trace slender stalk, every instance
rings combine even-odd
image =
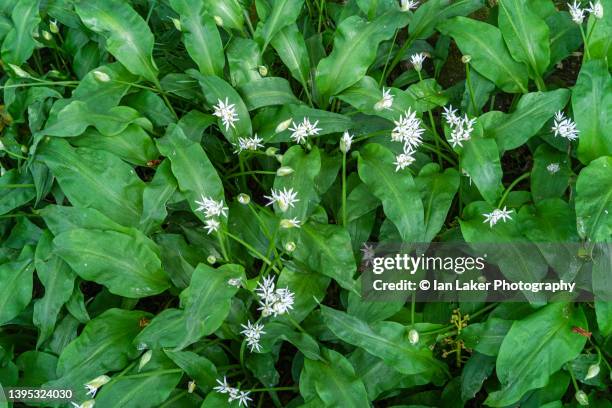
[[[286,386],[288,387],[283,387],[263,388],[257,388],[251,389],[247,392],[258,392],[279,391],[296,391],[300,388],[296,386]]]
[[[225,176],[225,179],[233,178],[242,176],[246,175],[255,174],[274,175],[277,173],[274,171],[269,171],[253,170],[251,171],[243,171],[235,173]]]
[[[388,70],[383,77],[382,83],[386,83],[386,80],[388,76],[393,70],[401,60],[403,56],[407,49],[411,46],[415,39],[414,37],[410,36],[409,36],[400,49],[396,54],[390,65]]]
[[[385,79],[388,66],[392,51],[396,41],[397,35],[399,31],[400,30],[396,30],[388,53],[382,73],[379,83],[379,86],[383,85]]]
[[[509,194],[515,186],[523,180],[529,177],[531,174],[530,172],[526,172],[513,181],[509,186],[504,192],[501,198],[497,207],[497,208],[501,208],[501,207],[505,201]]]
[[[473,108],[474,106],[475,115],[479,115],[479,113],[480,113],[475,101],[474,93],[471,80],[470,71],[470,65],[471,64],[467,63],[465,64],[466,70],[466,80],[468,87],[468,91]]]
[[[278,273],[280,272],[277,267],[273,265],[271,261],[253,247],[240,238],[232,234],[227,231],[224,231],[223,233],[234,240],[242,245],[246,248],[253,253],[264,262],[271,266],[271,268],[277,272]]]
[[[583,40],[584,45],[585,57],[583,62],[590,60],[590,53],[588,44],[588,40],[585,35],[584,29],[581,23],[579,26],[581,35]]]
[[[0,188],[31,188],[36,186],[33,184],[6,184],[4,185],[0,185]]]
[[[346,174],[346,152],[343,152],[342,159],[342,215],[342,224],[345,228],[347,225],[347,220],[346,207],[347,197]]]
[[[439,153],[440,149],[440,140],[439,142],[440,137],[438,134],[433,116],[431,109],[427,109],[428,114],[431,128],[434,135],[434,140],[438,154],[437,153],[437,158],[440,166],[442,166],[443,162],[442,163],[442,158]],[[417,70],[418,75],[421,82],[423,81],[422,75],[420,70]]]

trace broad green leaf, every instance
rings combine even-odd
[[[13,3],[13,5],[11,17],[12,21],[12,27],[7,33],[2,46],[1,54],[4,63],[8,63],[20,66],[30,58],[36,46],[36,42],[33,36],[41,19],[39,15],[39,0],[21,0]]]
[[[133,229],[130,235],[114,231],[109,231],[90,229],[74,229],[63,233],[55,237],[53,244],[56,253],[80,276],[84,279],[94,281],[107,287],[111,293],[126,297],[137,298],[154,295],[162,292],[170,286],[167,276],[161,267],[161,263],[157,249],[154,243],[137,230]]]
[[[502,151],[511,150],[521,146],[537,133],[548,120],[553,117],[554,113],[564,108],[569,99],[569,91],[566,89],[556,89],[558,90],[547,92],[535,92],[526,94],[522,96],[517,105],[516,110],[508,114],[497,111],[488,112],[481,116],[480,121],[487,137],[494,137],[497,141],[498,145]]]
[[[169,160],[164,160],[157,169],[152,181],[148,183],[143,192],[143,207],[142,216],[140,222],[140,228],[145,234],[159,228],[167,216],[167,211],[166,206],[167,202],[177,189],[177,183],[172,173]]]
[[[549,66],[553,66],[563,60],[579,48],[582,43],[579,27],[573,22],[569,13],[565,11],[560,11],[552,14],[545,18],[546,24],[548,25],[550,33],[550,62]]]
[[[416,9],[409,28],[410,37],[417,39],[424,39],[429,37],[434,33],[434,29],[438,23],[452,17],[468,15],[484,6],[483,0],[460,0],[456,1],[446,0],[431,0],[425,2]]]
[[[339,285],[348,290],[353,290],[354,283],[353,278],[356,268],[349,235],[345,228],[334,225],[321,224],[310,221],[302,225],[298,232],[295,252],[293,253],[294,259],[306,265],[311,271],[325,275],[335,280]]]
[[[29,246],[22,251],[21,256],[17,260],[0,264],[0,325],[10,321],[25,309],[32,299],[33,279],[33,273],[34,267],[32,251]]]
[[[238,137],[249,137],[252,132],[250,117],[246,106],[238,93],[226,82],[222,79],[214,76],[204,76],[193,70],[187,72],[198,81],[201,87],[207,102],[211,107],[217,105],[221,102],[227,102],[235,107],[237,118],[233,126],[225,127],[222,123],[221,119],[217,119],[219,128],[229,142],[236,145]]]
[[[576,204],[577,226],[580,236],[594,242],[608,242],[612,233],[612,189],[608,187],[612,185],[612,157],[608,156],[594,160],[580,172],[576,185]]]
[[[448,101],[448,97],[443,92],[441,85],[437,83],[435,79],[431,78],[424,79],[408,87],[407,92],[415,99],[417,112],[425,112],[440,106],[444,106]]]
[[[23,377],[20,379],[19,386],[34,387],[38,387],[46,382],[56,378],[56,368],[58,359],[55,355],[31,350],[23,353],[17,358],[16,362],[19,368],[23,373]]]
[[[497,356],[503,340],[513,323],[513,321],[490,317],[486,322],[470,324],[466,328],[462,330],[461,338],[465,343],[466,347],[474,349],[476,352],[493,357]]]
[[[607,59],[609,67],[609,62],[612,56],[612,39],[610,35],[612,28],[612,22],[609,14],[605,11],[612,9],[612,2],[609,0],[600,0],[600,4],[603,6],[604,14],[603,18],[599,19],[591,13],[588,18],[587,27],[586,25],[585,30],[588,34],[588,45],[591,58],[599,60]]]
[[[460,166],[469,176],[478,189],[483,198],[490,203],[494,203],[503,191],[502,178],[503,174],[500,161],[500,153],[496,141],[492,139],[476,137],[473,135],[471,139],[465,143],[460,155]]]
[[[369,66],[374,62],[379,43],[392,37],[396,30],[407,24],[407,15],[393,11],[385,14],[371,22],[367,22],[357,16],[352,16],[342,21],[336,30],[333,50],[330,55],[319,62],[316,74],[316,85],[325,107],[329,103],[328,99],[359,81],[366,73]]]
[[[382,321],[370,325],[359,319],[343,312],[321,305],[321,311],[327,327],[342,340],[348,343],[362,348],[369,353],[380,358],[400,373],[411,375],[433,370],[447,371],[445,365],[434,358],[432,353],[425,344],[412,345],[408,339],[408,328],[396,322]]]
[[[566,154],[552,148],[546,144],[542,144],[535,150],[533,158],[533,166],[531,172],[531,191],[533,200],[537,202],[549,198],[561,197],[568,187],[571,173]]]
[[[236,37],[228,44],[226,52],[230,74],[230,83],[234,86],[240,86],[248,84],[250,82],[259,80],[265,77],[259,72],[263,69],[268,69],[264,65],[262,52],[257,42],[251,39]]]
[[[539,81],[549,65],[550,55],[550,47],[549,30],[544,20],[542,19],[531,9],[529,1],[521,0],[499,0],[499,11],[498,24],[507,46],[511,54],[515,60],[526,64],[530,69],[531,77]]]
[[[205,14],[203,2],[195,0],[170,0],[171,7],[180,15],[181,30],[183,33],[183,40],[188,53],[198,66],[200,72],[204,75],[213,75],[222,76],[225,63],[225,58],[223,52],[223,44],[213,17]]]
[[[241,265],[227,264],[215,269],[205,264],[199,264],[193,273],[190,286],[182,292],[181,299],[185,309],[186,317],[186,330],[183,331],[184,339],[181,344],[181,348],[196,341],[201,337],[215,332],[221,325],[230,311],[231,301],[238,289],[234,286],[228,284],[228,279],[238,279],[245,280],[244,269]]]
[[[105,49],[110,53],[133,74],[141,76],[154,83],[158,83],[158,70],[152,55],[154,38],[149,28],[143,19],[134,10],[129,4],[120,0],[106,0],[102,2],[80,2],[75,5],[76,12],[87,27],[93,31],[102,35],[106,39]]]
[[[200,144],[186,138],[180,127],[176,126],[170,126],[165,137],[158,140],[158,148],[163,155],[169,158],[172,170],[180,191],[185,194],[189,204],[195,215],[204,221],[206,216],[200,211],[196,211],[198,207],[195,200],[202,201],[202,196],[211,198],[217,201],[224,200],[223,186],[218,174]]]
[[[180,351],[164,350],[165,354],[177,365],[186,372],[188,376],[194,380],[199,387],[205,390],[209,390],[217,385],[217,370],[214,364],[206,358],[191,351]]]
[[[578,355],[584,346],[586,338],[573,331],[573,326],[587,328],[587,322],[581,307],[563,303],[553,303],[544,307],[535,313],[520,321],[515,321],[510,330],[504,339],[496,363],[496,372],[501,384],[501,390],[489,394],[485,404],[489,406],[500,407],[506,406],[516,403],[528,391],[545,386],[548,382],[550,376]]]
[[[582,66],[575,86],[572,91],[572,108],[577,127],[580,132],[578,146],[578,158],[585,164],[603,155],[612,155],[612,125],[610,117],[612,110],[612,79],[606,65],[603,60],[594,60],[586,63]]]
[[[354,369],[348,360],[341,354],[329,349],[322,349],[322,354],[325,361],[320,361],[308,359],[304,359],[304,366],[300,378],[300,391],[306,402],[317,396],[324,405],[317,403],[317,406],[334,407],[369,407],[370,405],[364,384],[356,375]]]
[[[320,351],[318,343],[309,335],[307,333],[297,332],[287,323],[273,321],[265,324],[265,335],[262,335],[261,341],[262,353],[266,353],[272,351],[281,341],[287,341],[296,347],[307,358],[313,360],[320,360]]]
[[[13,188],[7,187],[10,185],[28,185],[32,184],[32,177],[30,173],[24,170],[20,172],[18,169],[11,169],[4,174],[0,179],[0,215],[8,213],[14,209],[19,207],[27,203],[36,197],[36,191],[34,186],[30,187]]]
[[[358,168],[360,178],[368,187],[373,194],[382,201],[384,212],[397,228],[404,242],[421,242],[425,238],[424,215],[423,203],[418,189],[411,175],[407,170],[395,172],[394,156],[387,148],[377,144],[368,144],[360,151]]]
[[[204,7],[208,14],[214,17],[218,25],[243,32],[244,24],[244,16],[242,7],[238,1],[239,0],[228,0],[224,1],[210,0],[203,0]]]
[[[308,87],[308,81],[310,74],[310,62],[304,39],[301,33],[294,23],[285,27],[276,34],[272,39],[271,44],[278,54],[281,60],[290,71],[292,76],[301,83],[303,87]]]
[[[310,273],[303,270],[293,270],[285,267],[280,274],[277,282],[277,286],[282,288],[287,287],[295,293],[299,293],[301,295],[296,297],[294,303],[294,308],[289,315],[282,315],[277,317],[277,321],[285,321],[289,323],[292,320],[300,322],[309,315],[312,310],[320,303],[325,296],[330,280],[328,277],[315,272]]]
[[[265,106],[276,105],[294,104],[301,102],[294,96],[289,83],[286,79],[278,77],[269,77],[249,82],[238,88],[249,111],[255,110]]]
[[[466,401],[474,398],[481,389],[485,380],[491,375],[495,366],[495,358],[479,353],[473,353],[463,369],[461,377],[461,396],[464,401]]]
[[[459,187],[460,176],[456,170],[451,168],[447,169],[443,172],[440,172],[440,166],[434,163],[430,163],[422,168],[417,176],[414,180],[416,185],[420,192],[424,210],[425,236],[425,242],[431,241],[440,231],[443,226],[456,193]]]
[[[81,208],[69,206],[47,205],[39,211],[39,215],[43,218],[49,229],[56,236],[67,231],[78,228],[93,229],[110,230],[129,234],[132,229],[118,224],[100,212],[92,208]]]
[[[59,358],[57,372],[59,378],[44,385],[44,387],[55,388],[72,388],[75,394],[74,399],[80,401],[86,400],[86,389],[82,387],[74,387],[75,384],[84,384],[103,374],[113,371],[120,370],[140,353],[131,342],[141,329],[141,320],[150,316],[146,313],[141,311],[130,311],[112,308],[106,311],[88,323],[78,337],[63,350]]]
[[[263,45],[262,50],[265,50],[270,42],[276,35],[280,31],[287,26],[294,23],[300,13],[304,3],[304,0],[279,0],[272,3],[272,8],[270,13],[265,20],[261,29],[261,34],[263,41]]]
[[[95,208],[118,223],[128,226],[138,224],[142,210],[142,192],[145,185],[138,177],[132,167],[126,164],[117,157],[107,152],[85,148],[73,149],[66,141],[52,137],[51,140],[43,142],[39,149],[38,158],[48,166],[58,181],[63,191],[74,206]]]
[[[149,323],[135,338],[133,342],[136,347],[140,349],[156,349],[176,347],[181,341],[185,331],[185,312],[181,310],[169,308],[164,310],[154,317]]]
[[[503,41],[501,33],[498,28],[486,23],[463,17],[456,17],[441,23],[436,27],[444,34],[453,37],[462,53],[471,56],[471,64],[476,71],[493,82],[504,91],[512,93],[527,92],[527,70],[525,66],[517,62],[512,58]]]
[[[60,311],[62,307],[69,299],[72,294],[76,275],[68,265],[60,258],[56,255],[52,253],[52,235],[47,231],[42,237],[36,249],[35,258],[36,273],[45,289],[44,296],[34,303],[33,322],[39,329],[39,334],[36,346],[40,347],[52,334]]]

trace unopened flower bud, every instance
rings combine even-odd
[[[180,20],[176,18],[172,18],[171,20],[176,30],[180,32],[181,30],[182,32],[182,26]]]
[[[78,408],[93,408],[95,404],[95,400],[91,399],[89,400],[88,400],[79,405],[78,404]]]
[[[244,193],[242,193],[237,196],[237,199],[240,204],[246,205],[250,203],[250,199],[251,200],[249,195]]]
[[[286,252],[290,253],[294,251],[296,249],[296,245],[295,242],[291,242],[293,241],[286,243],[284,247]]]
[[[587,373],[585,377],[585,380],[588,380],[593,378],[597,376],[600,372],[600,368],[599,364],[594,364],[590,365],[587,371]]]
[[[140,359],[138,369],[139,372],[151,359],[153,350],[149,350],[145,352]]]
[[[17,65],[11,64],[10,63],[8,64],[16,75],[21,78],[27,78],[31,77],[29,73],[28,73]]]
[[[462,63],[466,64],[470,62],[471,60],[471,55],[463,55],[461,59]]]
[[[54,34],[58,34],[59,32],[59,28],[56,20],[52,20],[49,25],[49,28],[50,32]]]
[[[192,380],[188,382],[188,386],[187,390],[189,394],[193,393],[196,387],[196,385],[195,381]]]
[[[279,168],[278,167],[276,174],[276,175],[281,177],[289,175],[293,173],[294,171],[294,169],[288,166],[283,166]]]
[[[296,218],[292,218],[294,219],[281,219],[280,224],[281,228],[287,229],[296,228],[300,228],[300,223],[302,222]]]
[[[42,33],[43,38],[48,41],[51,41],[52,39],[52,34],[49,32],[45,30],[43,30]]]
[[[222,18],[219,16],[214,16],[214,20],[217,25],[219,26],[223,26],[224,23]]]
[[[348,131],[345,131],[343,135],[340,140],[339,147],[340,151],[344,153],[347,153],[350,149],[352,144],[353,138],[354,137],[350,135]]]
[[[258,67],[259,74],[264,77],[268,75],[268,69],[267,67],[262,65]]]
[[[209,255],[207,258],[207,262],[210,264],[215,264],[217,260],[215,256],[213,255]]]
[[[270,147],[266,149],[265,154],[270,157],[271,157],[275,156],[278,150],[278,148],[274,147]]]
[[[286,130],[290,127],[292,122],[292,118],[291,118],[279,123],[276,128],[275,131],[276,133],[280,133]]]
[[[414,329],[411,329],[408,334],[408,336],[409,340],[412,345],[416,345],[419,341],[420,336],[419,335],[418,331]]]
[[[589,404],[589,400],[587,395],[584,391],[580,390],[578,390],[575,394],[575,398],[579,404],[579,405],[584,406],[588,406]]]
[[[106,73],[102,71],[98,70],[97,70],[93,72],[93,74],[96,79],[97,80],[101,82],[107,82],[111,81],[111,77]]]
[[[87,390],[87,395],[92,396],[90,397],[95,397],[96,394],[99,388],[108,383],[111,379],[109,376],[105,375],[101,375],[88,382],[84,385]]]
[[[22,153],[27,153],[29,150],[28,146],[24,145],[23,146],[22,144],[20,149]]]

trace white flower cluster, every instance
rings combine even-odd
[[[555,162],[553,163],[548,164],[546,168],[547,170],[550,174],[554,174],[558,172],[560,169],[560,164]]]
[[[255,291],[260,299],[259,302],[261,306],[258,310],[262,311],[262,316],[267,317],[272,315],[275,317],[286,313],[293,308],[294,298],[294,293],[287,288],[276,288],[273,276],[263,277],[263,282],[259,282]]]
[[[554,119],[554,123],[551,129],[552,132],[554,132],[555,137],[559,136],[568,140],[571,141],[578,139],[579,131],[576,126],[575,122],[570,119],[566,117],[563,111],[559,111],[555,113]]]
[[[573,4],[567,3],[569,10],[571,16],[574,23],[579,24],[579,25],[583,23],[587,12],[591,14],[598,19],[602,19],[604,12],[603,6],[599,0],[594,3],[589,1],[589,8],[582,8],[580,3],[575,0]]]
[[[426,58],[426,54],[424,53],[418,53],[411,55],[410,59],[411,63],[416,71],[419,72],[422,70],[422,65],[424,61]]]
[[[341,152],[346,153],[350,150],[353,140],[354,136],[352,135],[347,131],[345,131],[340,141],[339,148]]]
[[[453,108],[450,104],[449,107],[444,107],[444,113],[442,114],[451,130],[450,143],[452,147],[463,146],[462,143],[466,141],[470,140],[474,125],[476,121],[476,118],[469,119],[466,113],[463,117],[456,115],[457,110]]]
[[[246,340],[247,344],[250,348],[251,352],[254,350],[260,351],[261,347],[259,343],[261,335],[266,333],[263,331],[264,325],[256,323],[252,324],[249,320],[246,325],[240,325],[245,329],[241,331],[241,334],[245,335]]]
[[[218,231],[220,224],[217,218],[222,216],[227,218],[227,212],[228,208],[224,204],[223,200],[216,201],[210,197],[206,197],[203,195],[201,195],[201,201],[195,201],[199,206],[195,211],[203,211],[206,217],[205,226],[209,235],[213,232]]]
[[[294,203],[300,201],[297,197],[297,192],[294,192],[292,188],[289,189],[283,188],[283,190],[271,190],[271,196],[263,196],[270,201],[265,205],[271,205],[277,203],[279,207],[282,212],[286,212],[290,207],[294,207]]]
[[[239,119],[234,104],[229,104],[228,98],[226,98],[224,103],[222,100],[218,99],[218,104],[212,107],[214,110],[213,115],[218,117],[221,119],[226,131],[228,131],[230,127],[235,128],[234,123],[240,120]]]
[[[487,214],[488,213],[482,214],[485,218],[484,223],[488,223],[491,228],[501,220],[505,222],[512,219],[510,215],[514,210],[507,210],[506,206],[502,209],[496,209],[492,212]]]
[[[394,163],[396,166],[396,171],[402,170],[410,165],[415,161],[414,154],[416,150],[422,143],[422,135],[425,131],[421,126],[421,120],[416,117],[416,112],[413,112],[410,107],[405,113],[406,114],[400,116],[399,120],[394,121],[395,127],[392,131],[391,138],[394,141],[401,142],[404,144],[403,153],[396,156],[396,160]]]
[[[259,148],[263,148],[265,146],[262,144],[263,140],[261,137],[260,139],[256,133],[253,137],[249,138],[244,138],[238,137],[238,146],[234,153],[238,154],[246,150],[255,151]]]
[[[250,392],[246,391],[242,391],[236,387],[232,387],[228,384],[225,375],[222,381],[217,379],[218,386],[214,387],[215,391],[222,394],[228,394],[228,402],[230,403],[237,400],[239,404],[239,406],[243,405],[247,408],[249,401],[253,401],[249,396]]]
[[[391,90],[389,89],[385,89],[383,86],[383,92],[382,99],[377,102],[374,106],[375,111],[390,110],[393,104],[394,97],[390,94]]]
[[[416,9],[418,7],[419,3],[418,1],[410,0],[400,0],[400,7],[401,11],[405,12]]]
[[[301,123],[297,124],[294,122],[292,122],[292,127],[288,128],[292,133],[290,137],[294,141],[299,144],[305,142],[308,137],[318,135],[320,130],[322,129],[318,128],[317,129],[318,121],[311,123],[309,118],[305,117]]]

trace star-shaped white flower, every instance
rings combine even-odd
[[[220,225],[219,221],[213,218],[212,218],[205,220],[205,229],[207,230],[207,234],[210,234],[219,230],[220,226]]]
[[[212,107],[214,110],[213,115],[218,117],[221,119],[226,131],[228,131],[230,127],[235,128],[234,122],[240,121],[234,105],[235,104],[229,104],[228,98],[226,98],[224,103],[222,100],[218,99],[218,104]]]
[[[426,59],[426,55],[423,53],[416,53],[418,54],[413,54],[410,58],[411,63],[416,71],[421,71],[422,69],[422,65],[425,59]]]
[[[562,110],[555,113],[554,119],[554,123],[551,129],[555,136],[555,137],[559,136],[568,140],[571,141],[578,139],[579,135],[579,131],[577,128],[575,123],[570,119],[566,117]]]
[[[87,390],[87,395],[91,396],[93,398],[96,394],[99,388],[108,383],[111,379],[109,376],[105,375],[101,375],[90,381],[84,385]]]
[[[416,9],[418,7],[419,3],[418,1],[410,0],[400,0],[400,5],[401,11],[405,12]]]
[[[512,210],[507,210],[506,206],[502,209],[494,209],[492,213],[486,213],[482,215],[485,217],[484,223],[488,223],[491,228],[500,221],[506,222],[506,220],[511,220],[512,218],[510,214],[514,211]]]
[[[230,392],[232,388],[228,383],[226,378],[224,375],[223,380],[216,379],[218,380],[216,380],[219,385],[213,388],[215,391],[220,393],[225,394]]]
[[[558,172],[560,170],[560,166],[559,163],[555,163],[557,162],[548,164],[546,168],[547,170],[550,174],[554,174]]]
[[[461,119],[457,114],[456,115],[457,109],[453,109],[452,105],[447,106],[449,107],[443,107],[443,109],[444,113],[442,115],[444,118],[449,127],[453,127],[459,124],[459,123]]]
[[[393,141],[404,142],[404,150],[411,149],[416,149],[422,142],[422,135],[425,130],[421,126],[421,120],[416,117],[416,111],[413,112],[410,107],[405,113],[406,114],[400,116],[399,120],[394,121],[395,127],[392,131],[391,137]]]
[[[411,165],[415,160],[414,155],[413,157],[413,152],[405,152],[396,156],[396,160],[394,163],[396,166],[396,172],[405,168]]]
[[[283,188],[283,190],[271,190],[271,196],[263,196],[270,201],[265,205],[271,205],[277,202],[279,208],[282,212],[286,212],[290,207],[294,207],[294,203],[298,202],[299,200],[297,197],[297,192],[294,192],[292,187],[289,189]]]
[[[262,148],[265,146],[262,144],[263,140],[261,137],[260,139],[256,133],[253,137],[249,138],[245,138],[239,137],[238,140],[238,147],[235,151],[235,153],[240,153],[245,150],[254,151],[258,150],[258,148]]]
[[[575,0],[573,4],[567,3],[572,20],[577,24],[582,24],[584,20],[585,16],[585,10],[581,8],[581,5]]]
[[[280,223],[280,227],[287,229],[296,228],[300,228],[301,226],[301,221],[295,217],[291,219],[282,219]]]
[[[389,89],[385,89],[383,86],[383,92],[382,99],[379,101],[374,105],[374,109],[378,111],[385,110],[383,109],[389,110],[392,108],[394,97],[390,94],[391,90]]]
[[[476,118],[470,119],[465,114],[463,118],[459,118],[455,125],[451,125],[451,131],[450,142],[452,147],[463,146],[462,143],[466,141],[470,140],[473,130],[473,126],[476,122]]]
[[[604,11],[602,3],[599,0],[594,3],[593,2],[589,2],[589,6],[590,7],[585,10],[592,14],[595,18],[599,19],[603,19]]]
[[[204,211],[207,218],[217,217],[222,216],[227,217],[228,207],[225,206],[223,200],[217,202],[211,197],[205,197],[202,193],[201,197],[201,201],[195,200],[199,207],[195,211]]]
[[[343,153],[347,153],[350,149],[353,141],[354,136],[352,135],[347,131],[345,131],[340,141],[339,147],[340,149]]]
[[[321,130],[322,129],[318,128],[317,129],[318,121],[311,123],[309,118],[305,117],[301,123],[297,124],[294,122],[292,122],[292,127],[288,128],[292,133],[290,136],[292,140],[299,144],[305,142],[308,137],[318,135]]]
[[[256,323],[252,324],[249,320],[246,325],[240,325],[245,329],[240,332],[245,336],[246,341],[252,353],[255,349],[258,353],[261,350],[261,346],[259,342],[261,335],[266,333],[263,331],[264,325]]]

